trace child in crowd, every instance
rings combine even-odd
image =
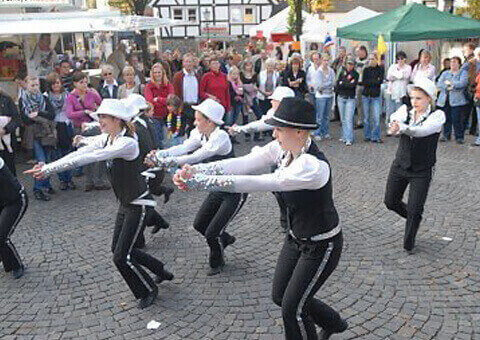
[[[182,144],[183,141],[182,136],[184,135],[185,127],[185,123],[183,117],[183,104],[181,99],[177,95],[170,94],[167,98],[166,104],[167,104],[168,113],[166,122],[167,126],[169,139],[169,143],[170,147],[177,145]]]

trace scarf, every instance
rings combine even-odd
[[[56,115],[60,114],[65,104],[66,96],[66,92],[65,92],[58,94],[54,94],[53,92],[49,92],[48,94],[48,98],[54,109]]]
[[[45,111],[46,107],[45,97],[39,92],[33,93],[32,92],[27,90],[24,94],[22,98],[22,104],[24,108],[26,114],[31,114],[29,113],[36,112]]]

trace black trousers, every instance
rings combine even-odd
[[[282,316],[287,340],[310,340],[317,339],[315,324],[328,331],[341,332],[343,325],[340,315],[334,309],[318,299],[314,298],[315,293],[319,290],[337,266],[341,255],[343,244],[343,237],[341,233],[330,239],[318,242],[300,242],[287,235],[277,261],[272,291],[273,302],[282,308]]]
[[[415,238],[418,231],[424,209],[424,205],[426,200],[432,176],[432,169],[417,172],[405,170],[395,165],[392,165],[387,182],[384,202],[388,209],[394,211],[401,216],[406,219],[406,223],[404,241],[404,248],[407,250],[412,250],[415,243]],[[407,203],[403,203],[403,196],[409,184],[409,194]]]
[[[155,283],[146,271],[142,267],[146,267],[152,272],[158,275],[163,275],[163,263],[152,256],[134,247],[135,242],[139,234],[143,229],[146,212],[145,206],[127,205],[122,204],[119,208],[115,224],[112,243],[113,261],[134,295],[138,299],[144,297],[155,288]]]
[[[6,272],[18,269],[23,266],[21,259],[15,247],[11,241],[10,238],[19,222],[22,218],[28,206],[28,197],[25,191],[22,191],[20,198],[13,202],[7,205],[0,206],[0,259],[3,263],[4,268]]]
[[[191,131],[193,130],[195,126],[194,127],[195,114],[194,116],[195,111],[191,106],[193,105],[189,104],[186,104],[186,102],[183,106],[183,113],[185,117],[185,133],[188,137],[189,136]]]
[[[144,231],[146,226],[151,227],[157,225],[157,224],[168,225],[168,223],[158,212],[154,207],[147,206],[146,211],[145,222],[142,228],[142,230],[139,234],[135,243],[135,247],[143,248],[145,244],[146,240],[145,241]]]
[[[230,222],[240,210],[247,198],[248,194],[218,192],[212,192],[207,197],[202,204],[194,220],[194,228],[204,236],[210,249],[209,263],[213,269],[223,264],[223,245],[231,236],[225,230]]]
[[[15,164],[14,153],[11,153],[7,150],[0,150],[0,156],[4,161],[6,165],[10,171],[15,177],[16,175],[16,168]]]

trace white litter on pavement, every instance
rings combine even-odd
[[[151,320],[147,325],[147,329],[157,329],[161,324],[161,323],[154,320]]]
[[[453,239],[449,237],[443,237],[441,238],[445,241],[452,241]]]

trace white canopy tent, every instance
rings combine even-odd
[[[377,12],[361,6],[359,6],[354,9],[344,14],[336,23],[336,28],[338,28],[354,24],[361,21],[366,20],[381,14],[380,12]],[[334,33],[336,36],[336,29]]]
[[[170,26],[177,23],[173,20],[160,18],[129,15],[122,15],[118,12],[110,12],[93,10],[87,11],[58,12],[40,13],[30,13],[2,14],[0,21],[0,35],[24,35],[29,34],[52,33],[101,32],[99,31],[134,31],[152,29],[159,27]]]
[[[250,37],[254,37],[257,35],[257,31],[262,31],[263,35],[267,40],[271,38],[272,33],[288,33],[288,18],[289,8],[287,7],[272,17],[265,21],[260,24],[256,25],[250,29],[249,33]],[[322,21],[313,15],[306,12],[302,10],[304,22],[304,34],[308,34],[312,31],[319,29],[317,28],[322,26]]]

